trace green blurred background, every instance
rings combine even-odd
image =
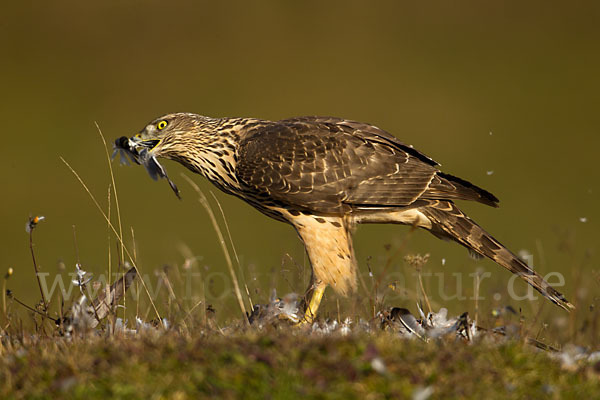
[[[93,122],[97,121],[108,141],[137,132],[152,118],[168,112],[187,111],[213,116],[239,116],[275,119],[311,114],[337,116],[376,124],[443,164],[443,170],[470,180],[500,197],[501,209],[463,203],[461,207],[515,252],[527,248],[541,272],[560,271],[568,282],[563,289],[569,300],[580,296],[585,310],[598,294],[598,213],[599,173],[595,164],[600,140],[600,7],[598,2],[447,2],[353,2],[291,2],[111,1],[97,2],[63,1],[4,4],[0,25],[3,155],[0,269],[15,268],[8,286],[25,302],[34,303],[39,299],[24,228],[28,215],[46,215],[46,221],[34,232],[35,247],[42,270],[55,275],[63,262],[67,272],[73,271],[76,257],[72,226],[76,227],[79,256],[85,269],[99,275],[106,271],[109,243],[107,225],[83,189],[58,157],[62,156],[76,169],[105,207],[110,177],[102,143]],[[148,274],[164,265],[181,266],[189,254],[200,258],[195,268],[227,276],[224,259],[212,227],[193,190],[179,174],[185,170],[169,161],[162,163],[182,191],[183,201],[177,200],[165,182],[153,182],[141,167],[122,167],[113,162],[127,244],[134,228],[139,268]],[[289,254],[299,265],[306,264],[303,248],[291,227],[268,219],[241,201],[218,192],[242,265],[243,278],[253,292],[254,301],[266,302],[271,286],[283,293],[305,289]],[[367,260],[376,275],[381,274],[387,259],[395,251],[432,254],[425,270],[432,273],[447,272],[447,284],[452,287],[451,271],[471,272],[480,266],[493,275],[483,283],[482,291],[505,293],[510,274],[488,261],[474,262],[461,247],[440,241],[424,232],[409,233],[405,226],[361,226],[356,235],[356,250],[363,275]],[[392,260],[384,284],[405,273],[407,287],[414,288],[413,274],[400,255]],[[427,283],[432,300],[449,308],[453,314],[473,309],[472,301],[441,301],[434,281]],[[391,304],[414,307],[414,298],[396,297]],[[235,309],[234,297],[229,296],[213,307]],[[206,193],[214,188],[199,176],[194,178]],[[472,280],[463,281],[466,296],[472,289]],[[328,301],[324,310],[336,310],[335,301]],[[115,239],[109,242],[114,255]]]

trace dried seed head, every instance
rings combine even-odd
[[[404,260],[412,266],[419,271],[420,271],[423,266],[427,263],[429,258],[429,254],[422,255],[418,254],[414,255],[408,255],[404,257]]]
[[[45,218],[44,216],[36,216],[34,217],[30,217],[26,225],[25,229],[27,233],[31,233],[38,223],[46,219]]]

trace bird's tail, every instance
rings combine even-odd
[[[450,201],[436,201],[418,209],[432,222],[431,232],[441,238],[452,239],[476,253],[489,258],[523,279],[539,292],[555,304],[568,311],[574,307],[563,295],[551,286],[538,274],[467,216]]]

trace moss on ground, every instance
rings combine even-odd
[[[28,398],[167,398],[180,399],[205,397],[262,399],[267,398],[410,398],[421,390],[433,391],[430,398],[592,398],[600,393],[600,364],[589,363],[567,370],[544,352],[518,342],[466,344],[455,340],[430,343],[401,339],[388,332],[342,336],[307,335],[296,328],[263,332],[249,331],[223,335],[218,333],[202,334],[192,337],[170,332],[159,335],[142,335],[123,337],[75,339],[70,341],[64,338],[26,339],[17,344],[4,341],[1,351],[0,372],[0,397],[13,399]]]

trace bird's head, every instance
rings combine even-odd
[[[207,166],[215,167],[219,155],[211,151],[219,141],[223,140],[218,133],[218,127],[222,120],[189,113],[174,113],[164,115],[148,123],[140,132],[129,138],[124,136],[115,140],[113,157],[120,153],[122,162],[126,162],[128,158],[136,163],[144,166],[153,179],[166,178],[176,194],[179,192],[174,184],[168,177],[165,170],[156,158],[164,158],[173,160],[178,162],[194,172],[201,173],[213,180],[218,177],[209,176],[211,171]]]
[[[139,153],[143,148],[147,150],[148,154],[154,157],[160,157],[170,159],[178,159],[181,154],[203,140],[213,129],[215,119],[190,113],[173,113],[164,115],[150,122],[138,133],[130,138],[130,145],[135,148]]]
[[[217,120],[190,113],[175,113],[162,116],[150,122],[138,133],[130,138],[124,136],[115,140],[113,158],[120,153],[122,163],[127,163],[127,159],[144,166],[153,179],[166,178],[174,192],[179,198],[179,192],[176,186],[168,177],[166,171],[157,160],[158,157],[176,160],[182,162],[188,154],[192,154],[196,144],[207,140]]]

